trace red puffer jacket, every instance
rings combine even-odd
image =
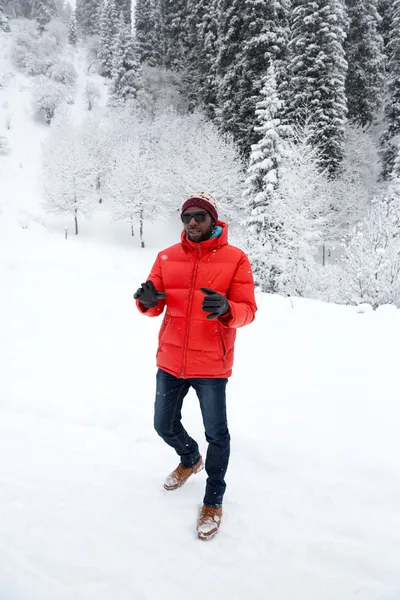
[[[159,301],[157,307],[146,310],[137,300],[137,306],[142,313],[151,317],[161,315],[166,304],[167,310],[159,334],[159,342],[157,354],[157,366],[175,376],[181,378],[225,378],[231,376],[234,357],[234,346],[237,328],[251,323],[254,319],[257,308],[255,301],[253,276],[248,258],[241,250],[228,244],[228,228],[225,223],[217,222],[222,229],[221,235],[200,243],[191,242],[183,230],[181,242],[159,253],[149,276],[158,291],[167,293],[167,299]],[[207,313],[202,311],[202,303],[204,295],[200,290],[201,286],[210,288],[226,296],[229,300],[230,312],[219,319],[206,320]]]

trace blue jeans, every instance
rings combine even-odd
[[[224,378],[202,378],[180,379],[160,369],[157,373],[157,382],[155,406],[154,425],[156,431],[164,441],[174,449],[180,457],[181,464],[185,467],[191,467],[197,463],[200,457],[198,443],[188,435],[181,422],[181,412],[183,401],[190,388],[193,387],[199,399],[208,447],[205,465],[207,476],[206,490],[203,504],[215,508],[221,506],[226,487],[225,478],[229,460],[230,450],[230,435],[228,429],[226,413],[226,385],[228,380]]]

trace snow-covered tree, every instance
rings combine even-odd
[[[318,272],[316,260],[326,238],[327,216],[332,199],[329,179],[326,173],[321,172],[317,152],[309,143],[309,135],[303,131],[295,132],[293,139],[285,140],[282,145],[281,179],[277,193],[273,198],[271,208],[271,221],[276,226],[271,254],[268,258],[275,271],[274,284],[276,292],[287,295],[310,296],[314,293]]]
[[[195,190],[207,190],[217,198],[221,216],[234,223],[238,222],[242,203],[242,195],[244,188],[244,166],[238,153],[237,147],[231,136],[221,133],[217,125],[209,121],[201,112],[182,116],[172,109],[156,117],[153,126],[156,131],[157,146],[155,153],[160,181],[160,192],[164,198],[162,189],[167,187],[166,195],[172,202],[183,201]],[[164,185],[168,180],[168,186]]]
[[[387,192],[379,197],[373,202],[368,215],[356,228],[345,249],[343,260],[345,287],[345,294],[347,302],[359,304],[367,301],[375,308],[383,304],[393,304],[400,308],[400,181],[399,177],[394,177],[389,186]]]
[[[99,34],[99,17],[103,0],[76,0],[76,16],[77,22],[84,36]]]
[[[63,84],[69,88],[73,88],[77,80],[78,74],[74,66],[71,62],[59,60],[48,69],[47,75],[53,80]]]
[[[291,137],[280,141],[280,147],[279,186],[269,195],[267,208],[264,213],[264,226],[262,230],[256,218],[250,219],[256,223],[245,229],[247,239],[245,241],[248,253],[254,267],[256,284],[264,291],[290,295],[307,296],[314,291],[318,272],[316,258],[321,247],[326,233],[326,215],[332,199],[328,176],[320,170],[317,151],[310,144],[310,131],[307,127],[293,130]],[[262,238],[257,235],[257,226],[260,230]]]
[[[62,104],[66,97],[67,91],[66,86],[61,83],[51,80],[45,77],[39,77],[35,83],[32,93],[34,114],[36,118],[44,119],[47,124],[50,124],[54,117],[56,109]]]
[[[129,26],[123,26],[117,36],[114,50],[111,93],[114,101],[126,101],[136,99],[139,89],[142,87],[140,62],[136,43]]]
[[[87,108],[90,112],[94,107],[97,100],[100,96],[100,90],[93,80],[87,79],[84,90],[84,95],[86,103]]]
[[[273,243],[279,224],[271,222],[270,206],[279,184],[279,171],[282,159],[280,145],[286,128],[282,126],[279,116],[282,108],[282,104],[278,96],[274,66],[272,64],[268,69],[255,111],[257,123],[254,130],[259,138],[258,144],[252,145],[246,183],[245,199],[247,212],[246,231],[251,241],[248,245],[256,282],[264,290],[274,288],[273,278],[278,274],[275,268],[265,262],[266,255],[272,251]]]
[[[281,88],[283,76],[286,72],[287,51],[289,38],[289,12],[286,0],[266,0],[255,2],[246,0],[243,16],[244,29],[246,33],[246,39],[240,57],[240,62],[242,66],[242,76],[239,89],[235,93],[241,132],[238,142],[246,155],[250,152],[251,145],[257,141],[257,136],[254,130],[254,113],[259,94],[263,84],[263,78],[269,65],[273,62],[277,84],[277,88]]]
[[[289,13],[287,0],[262,0],[255,2],[248,0],[221,1],[220,8],[219,51],[217,65],[219,77],[219,112],[224,130],[231,131],[244,154],[248,155],[252,144],[256,141],[254,130],[254,113],[263,78],[269,65],[274,62],[279,87],[286,68],[285,67],[289,33],[288,21]]]
[[[378,11],[381,18],[379,30],[383,38],[384,45],[385,50],[389,41],[390,30],[391,12],[392,0],[378,0]]]
[[[8,24],[8,20],[6,17],[4,9],[4,0],[0,0],[0,30],[4,31],[6,30],[5,27],[9,30]]]
[[[218,27],[218,54],[216,63],[218,83],[218,115],[223,130],[232,134],[236,140],[240,138],[240,125],[237,120],[238,110],[236,99],[236,93],[240,86],[243,75],[240,58],[245,39],[243,16],[245,0],[221,0],[219,4]]]
[[[217,197],[221,217],[237,223],[240,210],[243,189],[244,171],[235,145],[229,137],[221,134],[217,126],[208,120],[201,113],[181,114],[171,108],[156,113],[147,118],[138,104],[129,102],[122,106],[112,107],[110,122],[111,126],[108,131],[107,146],[109,153],[116,157],[123,147],[128,147],[131,136],[145,136],[148,145],[151,141],[151,160],[147,165],[147,175],[152,182],[154,197],[160,199],[168,210],[177,209],[193,190],[207,189]],[[112,201],[105,192],[104,202]]]
[[[46,208],[51,212],[73,216],[75,227],[75,234],[78,234],[78,215],[89,215],[93,196],[92,165],[86,147],[82,140],[79,129],[66,111],[62,111],[53,121],[49,135],[43,147],[43,184],[46,202]]]
[[[161,0],[136,0],[135,9],[135,27],[137,43],[141,62],[146,62],[152,67],[161,65],[163,60],[164,50],[163,28],[162,23]]]
[[[346,83],[346,90],[348,105],[348,117],[354,122],[362,126],[370,126],[382,100],[382,93],[384,81],[385,62],[383,51],[383,39],[379,29],[381,18],[377,9],[378,0],[346,0],[350,24],[349,33],[345,45],[346,58],[348,63],[348,69]]]
[[[73,46],[75,46],[77,42],[77,25],[75,12],[72,12],[71,15],[69,23],[68,42]]]
[[[160,202],[157,187],[158,179],[155,175],[154,164],[154,152],[155,144],[152,138],[152,130],[149,123],[132,119],[129,134],[119,143],[113,158],[114,167],[106,180],[106,193],[109,200],[111,200],[115,220],[127,222],[130,226],[133,235],[137,226],[139,230],[141,246],[145,248],[144,227],[145,221],[164,220],[168,214],[165,202]]]
[[[100,120],[91,115],[83,121],[81,126],[80,133],[81,140],[85,147],[91,166],[90,177],[94,200],[98,203],[103,203],[105,192],[105,181],[112,169],[113,153],[118,146],[113,144],[118,140],[112,136],[113,132],[110,121]]]
[[[45,75],[53,63],[57,50],[54,40],[50,40],[46,32],[40,36],[35,23],[31,21],[25,24],[29,26],[19,32],[13,37],[11,51],[11,57],[13,62],[16,67],[30,76]]]
[[[48,38],[55,44],[57,52],[60,52],[65,46],[68,40],[68,26],[58,19],[53,19],[46,25],[46,29],[45,33],[41,36],[40,42],[43,43],[43,37]]]
[[[329,217],[329,241],[335,243],[339,242],[355,227],[357,223],[364,219],[371,201],[379,191],[378,183],[381,171],[378,146],[371,131],[353,124],[347,127],[342,167],[337,177],[330,184],[332,195],[332,210]]]
[[[206,8],[204,12],[203,19],[199,27],[198,33],[200,42],[200,59],[198,67],[199,71],[199,93],[201,100],[200,107],[208,117],[214,119],[216,115],[218,87],[217,70],[218,40],[218,0],[203,0]]]
[[[385,120],[386,128],[382,135],[381,140],[384,149],[383,156],[383,175],[386,179],[391,175],[396,157],[400,133],[400,0],[393,0],[391,11],[391,17],[389,38],[389,42],[386,51],[388,55],[387,68],[388,74],[387,87],[385,101]]]
[[[118,15],[123,14],[124,20],[126,24],[130,26],[131,24],[132,2],[132,0],[116,0],[116,10]]]
[[[113,69],[113,54],[117,32],[118,32],[118,23],[119,23],[114,0],[108,0],[103,6],[100,19],[100,43],[99,58],[101,69],[101,73],[103,76],[111,78]]]
[[[205,0],[187,0],[186,15],[187,52],[185,58],[184,72],[181,81],[181,90],[187,101],[189,111],[199,107],[201,100],[201,96],[199,92],[202,84],[200,83],[203,74],[202,61],[203,41],[200,34],[200,29],[207,9],[206,5],[210,3]]]
[[[56,14],[57,12],[56,6],[53,0],[34,0],[33,4],[32,13],[33,18],[37,21],[38,25],[38,29],[41,33],[44,31],[45,27]]]
[[[187,0],[163,0],[163,11],[165,50],[165,63],[167,67],[179,71],[183,69],[185,56],[187,48],[186,39],[186,20]]]
[[[201,108],[210,118],[215,118],[217,103],[217,49],[218,27],[218,0],[188,0],[186,12],[186,43],[187,49],[185,53],[183,73],[179,88],[187,102],[189,110]]]
[[[19,17],[23,17],[28,19],[32,18],[32,11],[33,5],[32,7],[33,1],[31,0],[11,0],[11,2],[6,2],[7,7],[10,11],[13,17],[17,18]]]
[[[346,117],[347,113],[345,87],[347,68],[343,46],[346,35],[347,22],[344,5],[341,0],[317,0],[306,3],[302,0],[292,0],[291,27],[292,31],[289,46],[290,55],[288,73],[289,77],[288,84],[286,117],[289,123],[301,124],[310,119],[314,129],[313,144],[319,148],[321,167],[328,170],[332,176],[337,172],[343,158]]]

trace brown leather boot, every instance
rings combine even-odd
[[[201,511],[198,521],[197,528],[198,538],[205,541],[212,539],[218,532],[220,525],[222,517],[222,507],[213,508],[203,505]]]
[[[201,456],[199,460],[193,467],[186,468],[180,463],[176,469],[167,477],[164,484],[164,488],[169,491],[175,490],[182,486],[188,479],[192,474],[196,474],[204,468],[204,464]]]

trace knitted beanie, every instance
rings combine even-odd
[[[215,199],[209,194],[205,192],[200,192],[189,197],[185,202],[182,207],[182,214],[188,207],[198,207],[202,208],[208,212],[216,222],[218,219],[218,213]]]

